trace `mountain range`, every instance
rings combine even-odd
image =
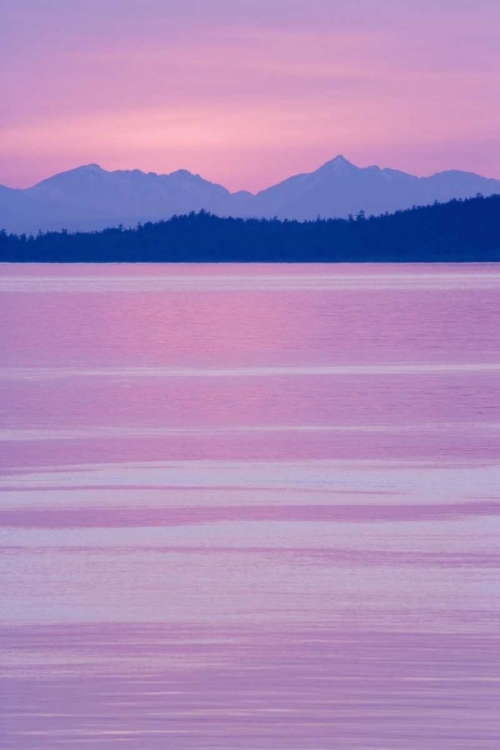
[[[396,170],[371,166],[361,169],[340,155],[312,173],[295,175],[276,185],[254,194],[244,191],[231,193],[224,187],[183,169],[164,175],[136,170],[110,172],[93,163],[51,177],[27,189],[16,189],[0,186],[0,228],[13,233],[34,233],[62,229],[88,231],[122,224],[127,227],[150,221],[157,221],[203,209],[218,216],[271,218],[303,220],[357,215],[360,211],[374,215],[461,198],[472,197],[479,193],[485,196],[500,194],[500,181],[457,170],[441,172],[428,177],[419,177]]]

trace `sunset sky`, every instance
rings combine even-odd
[[[500,179],[500,0],[191,0],[0,0],[0,184],[23,188],[57,172],[93,161],[108,169],[133,169],[166,173],[183,167],[234,189],[260,189],[300,171],[310,171],[340,153],[361,166],[375,163],[423,175],[450,168],[465,169]]]

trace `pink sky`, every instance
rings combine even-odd
[[[454,167],[500,178],[500,3],[496,0],[337,0],[85,0],[0,0],[0,184],[23,188],[53,173],[94,161],[106,168],[167,172],[184,167],[232,189],[260,189],[300,171],[311,171],[340,152],[359,165],[380,164],[423,175]]]

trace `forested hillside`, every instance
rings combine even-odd
[[[167,221],[140,225],[133,229],[113,228],[91,233],[41,233],[36,236],[14,235],[0,232],[0,260],[6,262],[313,262],[459,262],[500,261],[500,196],[478,197],[466,200],[460,200],[368,218],[362,213],[347,220],[335,219],[306,222],[225,218],[220,218],[205,212],[174,217]]]

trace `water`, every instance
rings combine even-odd
[[[0,271],[1,512],[1,749],[129,748],[133,750],[496,750],[500,744],[500,268],[485,266],[244,267],[4,266]]]

